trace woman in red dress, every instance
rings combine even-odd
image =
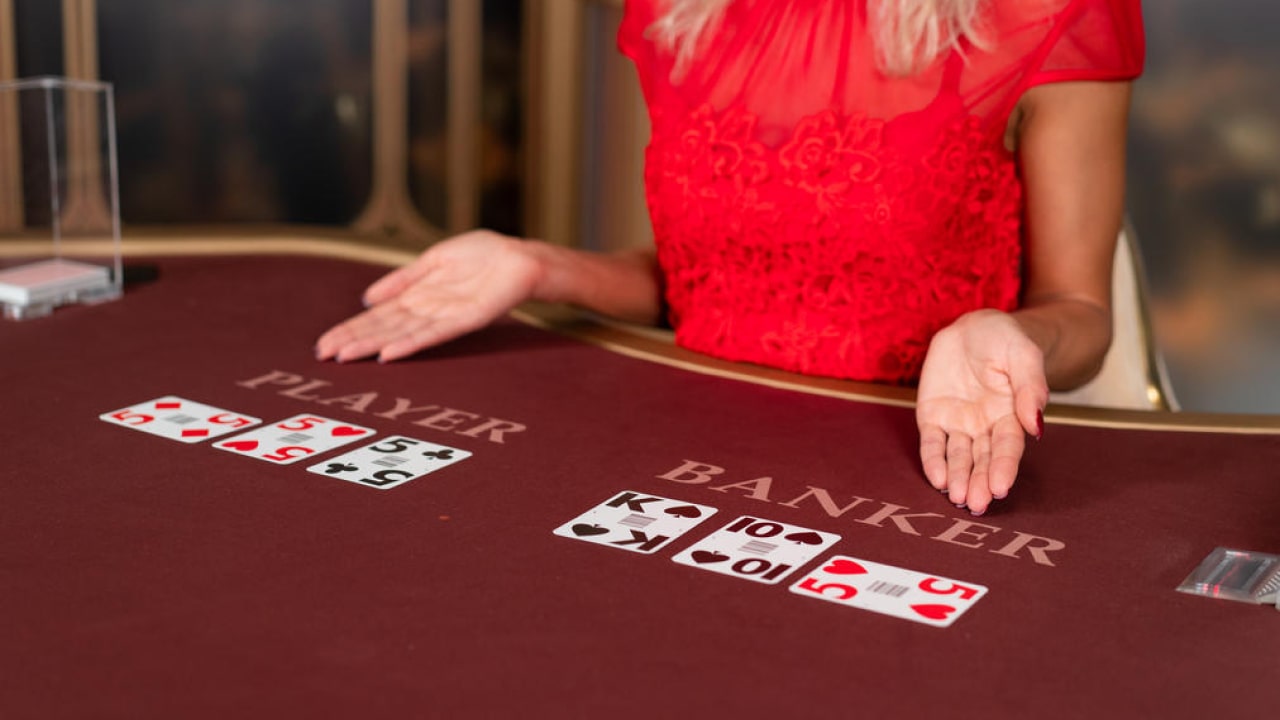
[[[644,175],[657,252],[595,254],[477,231],[437,244],[366,291],[367,311],[325,333],[316,347],[320,359],[351,360],[372,355],[388,362],[479,328],[528,299],[571,303],[622,319],[655,323],[665,311],[680,345],[720,357],[837,378],[918,384],[917,416],[923,469],[930,483],[976,515],[1010,491],[1028,434],[1040,438],[1048,391],[1076,387],[1096,374],[1110,341],[1110,269],[1123,209],[1125,137],[1131,80],[1142,71],[1143,43],[1139,0],[628,0],[618,45],[637,67],[653,126]]]

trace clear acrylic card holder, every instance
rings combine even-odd
[[[0,304],[6,319],[21,320],[44,316],[61,305],[76,303],[94,304],[120,297],[122,285],[119,211],[112,87],[106,83],[44,77],[0,82]]]
[[[1184,580],[1178,587],[1178,591],[1192,594],[1258,604],[1275,604],[1280,609],[1280,556],[1256,552],[1219,547],[1209,554]]]

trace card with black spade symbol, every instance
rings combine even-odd
[[[714,508],[632,491],[623,491],[554,530],[554,535],[646,554],[654,553],[702,522],[716,512]]]
[[[381,489],[389,489],[434,472],[472,456],[470,452],[403,436],[390,436],[332,459],[308,467],[309,472]]]
[[[793,593],[939,627],[947,627],[987,593],[986,587],[846,556],[834,556],[789,588]]]
[[[742,516],[673,557],[674,562],[765,584],[776,584],[793,571],[810,561],[838,541],[841,536],[794,525],[747,516]]]

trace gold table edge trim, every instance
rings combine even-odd
[[[770,368],[721,360],[683,349],[647,330],[600,320],[567,308],[528,302],[510,313],[520,322],[561,334],[626,356],[694,372],[786,390],[841,399],[900,407],[914,407],[913,389],[799,375]],[[274,232],[265,234],[229,236],[204,234],[188,239],[127,239],[119,242],[122,257],[264,254],[300,255],[350,260],[385,266],[397,266],[412,261],[416,252],[370,245],[344,238],[296,237]],[[1280,415],[1263,415],[1127,410],[1051,404],[1044,415],[1047,424],[1138,430],[1248,434],[1280,434]],[[65,255],[111,255],[112,241],[63,240],[62,251]],[[47,252],[50,243],[37,241],[0,242],[0,256],[34,255]]]

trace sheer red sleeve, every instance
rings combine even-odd
[[[636,65],[653,127],[645,163],[646,196],[677,343],[700,352],[818,375],[907,383],[916,380],[932,335],[967,312],[982,308],[1012,310],[1019,301],[1024,193],[1015,155],[1003,145],[1009,114],[1028,88],[1051,81],[1131,79],[1142,70],[1144,45],[1139,0],[989,0],[983,7],[981,40],[944,53],[933,64],[908,78],[883,71],[876,62],[878,35],[869,23],[869,0],[734,0],[677,77],[672,75],[673,54],[655,43],[651,29],[667,0],[627,0],[617,45]]]
[[[1097,80],[1131,80],[1141,74],[1144,65],[1145,43],[1139,0],[1085,0],[1073,3],[1055,29],[1056,37],[1050,37],[1047,54],[1043,62],[1027,83],[1027,87],[1054,82]]]

